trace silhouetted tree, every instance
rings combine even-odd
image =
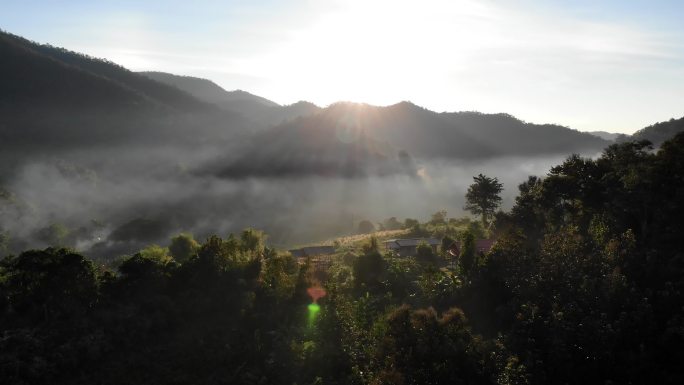
[[[464,208],[476,215],[481,215],[483,224],[486,229],[489,218],[492,217],[495,211],[500,205],[502,200],[500,194],[503,189],[503,185],[499,182],[497,178],[491,178],[480,174],[474,178],[474,183],[468,189],[466,196],[466,204]]]

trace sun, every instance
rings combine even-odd
[[[393,104],[402,100],[415,99],[416,91],[422,89],[432,94],[439,93],[450,74],[458,65],[458,53],[443,46],[446,38],[453,40],[459,35],[458,29],[467,26],[455,24],[454,13],[463,14],[473,10],[472,3],[465,1],[447,2],[431,1],[432,7],[415,1],[346,1],[319,16],[316,20],[291,33],[279,47],[245,66],[245,70],[268,74],[277,84],[276,88],[297,94],[300,99],[314,100],[325,105],[340,100],[381,105]],[[461,44],[461,52],[474,44],[470,34],[468,46]]]

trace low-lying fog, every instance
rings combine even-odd
[[[196,166],[224,151],[218,148],[213,151],[191,152],[174,149],[127,149],[124,156],[118,150],[82,151],[23,163],[2,186],[12,195],[0,199],[0,227],[10,237],[10,251],[40,247],[59,240],[95,257],[112,257],[133,252],[150,243],[167,244],[170,237],[180,232],[190,232],[200,240],[214,233],[223,236],[247,227],[255,227],[267,231],[271,245],[283,247],[312,242],[354,232],[359,221],[364,219],[379,222],[389,217],[426,219],[434,212],[445,208],[451,216],[463,216],[464,195],[474,175],[481,173],[498,178],[504,184],[503,209],[511,208],[518,191],[516,187],[530,175],[545,175],[550,167],[563,161],[566,155],[528,158],[512,157],[469,162],[416,160],[419,176],[396,175],[379,177],[345,178],[309,176],[281,178],[249,178],[237,180],[225,179],[193,172]]]

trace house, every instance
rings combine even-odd
[[[289,250],[292,256],[297,260],[299,264],[304,264],[308,258],[315,270],[326,270],[332,265],[332,255],[335,254],[335,248],[332,246],[311,246]]]
[[[490,251],[496,240],[492,239],[479,239],[475,241],[475,249],[477,253],[485,254]],[[459,241],[455,241],[450,245],[448,249],[448,253],[453,257],[459,257],[461,249]]]
[[[289,251],[293,257],[297,258],[316,257],[320,256],[331,255],[335,253],[334,246],[310,246],[301,248],[289,250]]]
[[[428,244],[433,249],[433,253],[437,253],[437,248],[441,243],[440,239],[432,238],[413,238],[411,239],[393,239],[384,242],[385,250],[394,252],[401,257],[416,256],[417,252],[417,248],[419,244],[424,243]]]

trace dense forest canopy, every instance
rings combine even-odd
[[[397,384],[537,384],[682,383],[684,355],[684,256],[680,245],[684,213],[684,134],[679,134],[654,151],[648,142],[632,142],[610,145],[596,160],[572,155],[545,175],[522,181],[513,209],[497,213],[489,230],[477,223],[445,218],[446,212],[437,212],[428,223],[406,220],[409,234],[459,239],[463,246],[458,257],[419,244],[417,257],[401,258],[385,251],[374,237],[361,248],[338,245],[339,255],[328,268],[320,269],[311,259],[301,262],[266,245],[264,234],[251,229],[224,238],[213,236],[198,244],[187,234],[174,238],[169,247],[150,246],[108,268],[68,249],[29,250],[3,259],[0,265],[0,376],[5,384],[90,383]],[[475,237],[496,237],[493,250],[482,254],[470,247]],[[393,227],[400,222],[395,218],[385,222]]]

